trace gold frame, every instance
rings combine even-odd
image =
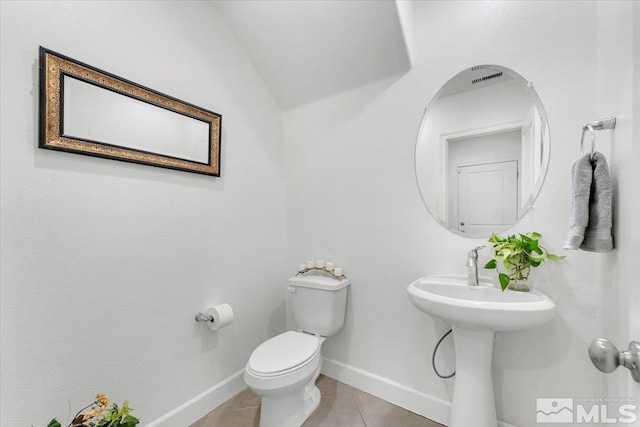
[[[220,177],[221,115],[204,109],[153,90],[44,48],[40,46],[40,125],[39,148],[49,149],[112,159]],[[179,114],[209,123],[209,139],[208,162],[202,163],[124,147],[111,144],[105,141],[92,141],[84,139],[68,137],[62,134],[62,80],[65,75],[70,76],[103,88]]]

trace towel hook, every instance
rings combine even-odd
[[[581,155],[584,155],[584,140],[585,134],[588,130],[591,138],[591,146],[590,159],[593,159],[595,150],[595,142],[594,129],[592,125],[588,124],[583,127],[583,129],[581,139],[580,149]]]

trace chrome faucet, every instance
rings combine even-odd
[[[478,259],[478,251],[484,248],[486,246],[482,245],[473,249],[468,252],[468,257],[466,265],[468,268],[468,281],[470,286],[478,286],[479,283],[478,278],[478,267],[477,263]]]

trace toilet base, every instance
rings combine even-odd
[[[259,427],[300,427],[306,420],[318,407],[321,399],[321,394],[318,388],[311,382],[312,388],[306,387],[302,389],[292,390],[290,393],[267,396],[262,396],[260,420]]]
[[[319,347],[317,353],[301,367],[292,372],[273,377],[261,377],[251,372],[249,365],[245,371],[245,381],[253,391],[261,397],[260,423],[258,427],[300,427],[318,407],[321,399],[321,394],[315,383],[320,374],[323,362]],[[321,346],[325,337],[318,337]]]

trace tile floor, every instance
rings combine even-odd
[[[418,415],[364,392],[322,375],[315,381],[322,394],[322,399],[320,405],[307,421],[303,424],[303,427],[387,427],[391,426],[414,427],[442,427],[442,425]],[[190,426],[191,427],[257,427],[259,422],[260,408],[260,398],[248,388],[241,392]]]

